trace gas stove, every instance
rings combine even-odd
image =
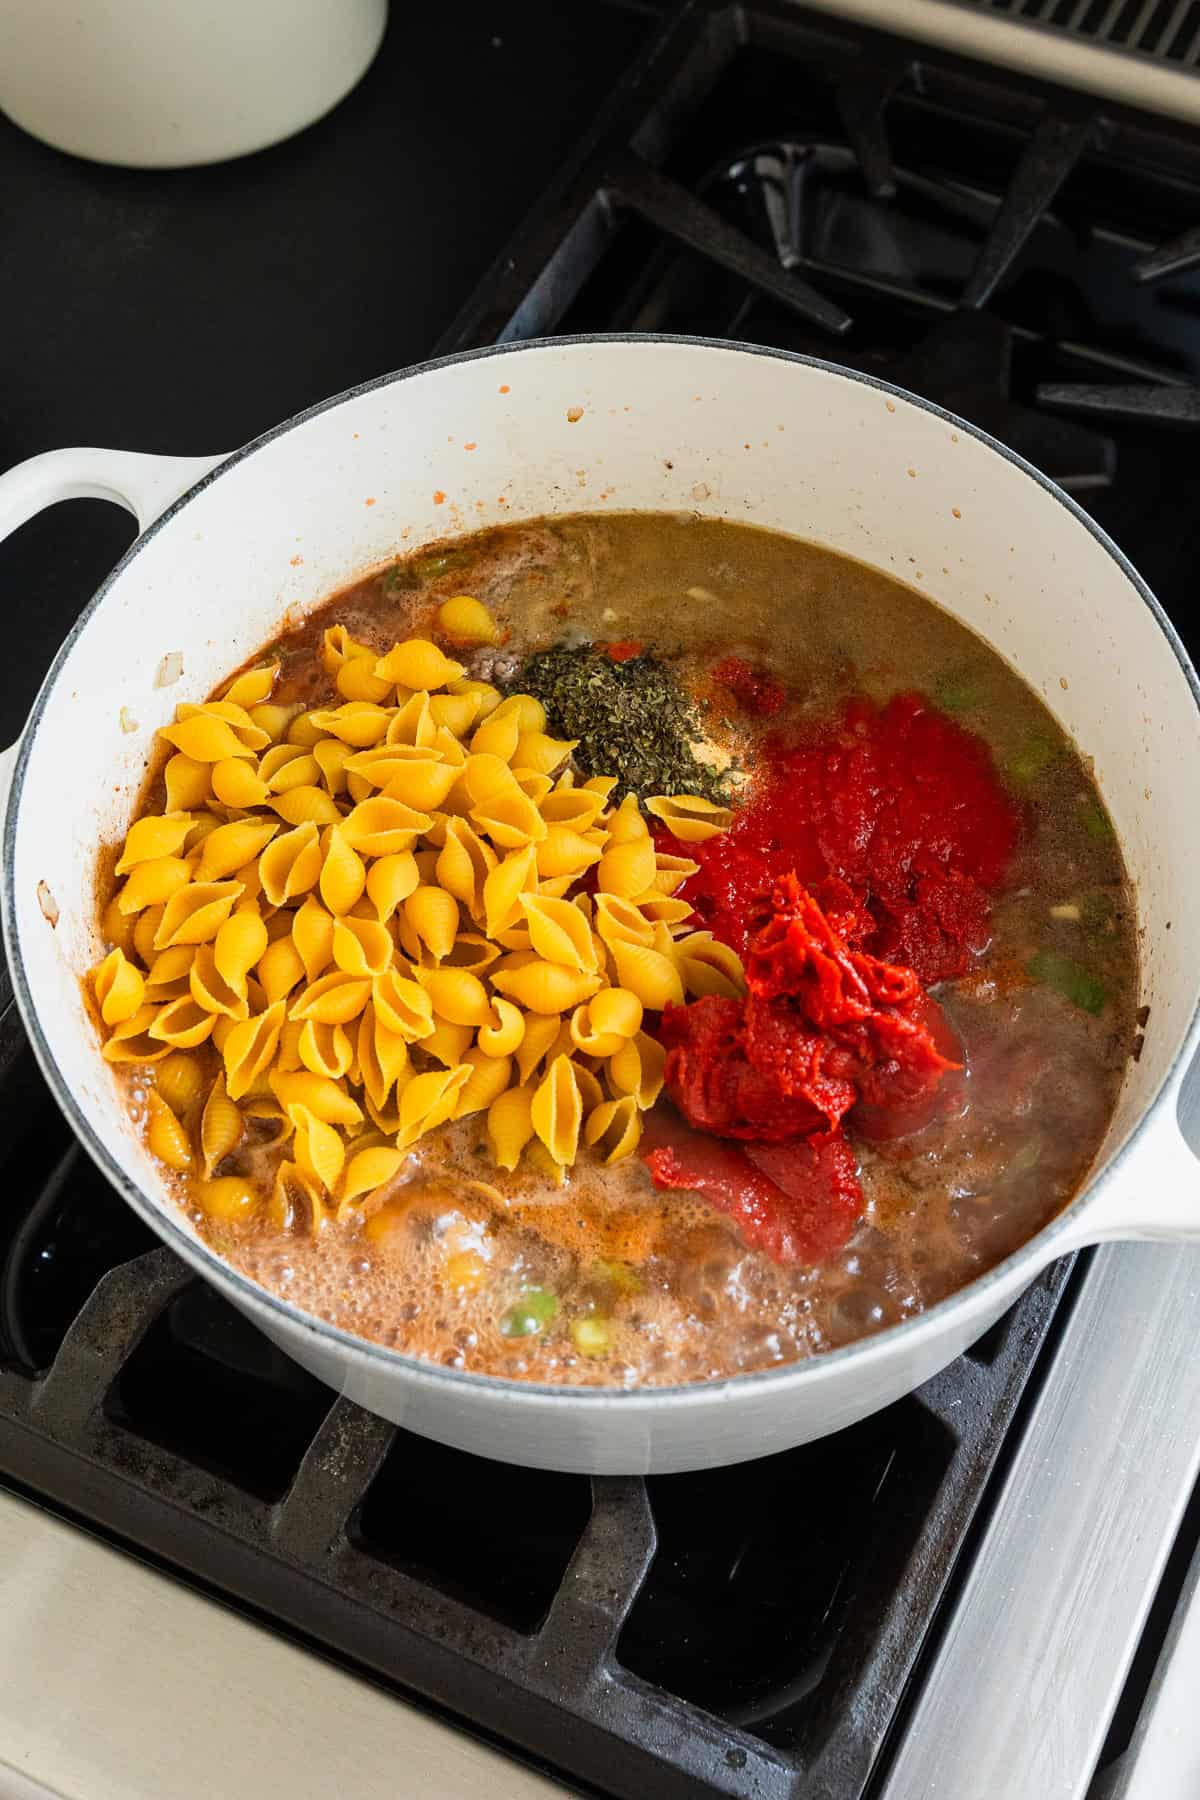
[[[1109,1247],[1052,1268],[973,1351],[916,1394],[835,1438],[736,1469],[687,1476],[593,1480],[487,1464],[380,1423],[300,1372],[145,1232],[76,1148],[37,1071],[5,987],[1,989],[0,1480],[408,1698],[419,1698],[545,1770],[600,1795],[910,1800],[930,1794],[1176,1800],[1168,1786],[1146,1787],[1200,1610],[1189,1571],[1199,1534],[1200,1376],[1190,1341],[1200,1269],[1196,1255],[1159,1246]],[[208,443],[155,438],[156,415],[177,431],[215,432],[224,407],[249,432],[307,400],[302,353],[335,306],[347,344],[316,357],[332,388],[419,354],[555,333],[638,330],[705,334],[794,349],[883,375],[972,419],[1060,480],[1130,553],[1195,651],[1200,641],[1193,591],[1200,414],[1200,129],[835,16],[786,5],[712,3],[669,10],[592,6],[571,43],[547,6],[524,22],[526,62],[503,71],[504,41],[471,6],[443,9],[481,106],[473,179],[487,189],[484,137],[507,117],[474,67],[547,93],[546,33],[568,86],[539,125],[554,180],[438,339],[412,312],[393,345],[386,294],[417,283],[455,234],[420,174],[395,177],[429,243],[417,258],[399,205],[361,246],[326,226],[316,248],[343,247],[336,294],[288,280],[289,260],[311,265],[304,224],[354,204],[407,92],[397,28],[365,87],[316,132],[228,171],[158,176],[88,169],[14,139],[17,181],[66,221],[109,303],[132,308],[106,341],[130,358],[143,314],[162,374],[173,330],[229,338],[226,394],[182,386],[182,416],[157,414],[150,376],[118,417],[139,447],[196,452]],[[17,722],[57,642],[119,544],[118,527],[87,514],[78,565],[54,554],[44,520],[0,551],[8,579],[32,597],[23,655],[0,673],[0,710]],[[54,371],[13,365],[6,459],[31,452],[30,421]],[[256,265],[280,329],[274,355],[258,292],[230,293],[242,256]],[[65,402],[51,421],[58,437],[106,435],[102,415],[64,430]],[[270,214],[284,263],[267,267],[257,234]],[[229,228],[197,255],[219,197]],[[69,371],[106,383],[74,339]],[[424,23],[424,54],[439,55],[438,24]]]

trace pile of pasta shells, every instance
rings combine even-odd
[[[465,677],[464,667],[426,637],[395,644],[384,656],[337,625],[325,632],[318,652],[339,701],[312,709],[273,700],[280,664],[271,661],[238,674],[213,701],[178,706],[162,778],[165,807],[133,822],[115,866],[119,883],[101,918],[109,952],[90,975],[110,1063],[145,1067],[146,1138],[153,1155],[192,1181],[199,1201],[214,1217],[240,1218],[266,1198],[279,1225],[309,1227],[384,1190],[425,1133],[474,1114],[486,1114],[487,1145],[498,1169],[537,1168],[560,1184],[584,1146],[607,1165],[631,1155],[663,1082],[663,1053],[643,1017],[691,997],[743,991],[738,956],[701,930],[677,890],[697,865],[657,848],[647,815],[661,819],[679,842],[698,842],[729,826],[730,811],[694,795],[653,796],[609,804],[619,773],[581,779],[571,765],[572,742],[550,737],[540,702]],[[272,1193],[262,1196],[220,1170],[246,1144],[279,1147]],[[450,619],[475,618],[478,642],[493,625],[482,606],[461,599],[442,609]]]

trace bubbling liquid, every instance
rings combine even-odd
[[[429,628],[435,606],[453,593],[474,594],[495,610],[509,641],[476,657],[471,674],[505,676],[529,650],[562,640],[643,639],[667,657],[704,706],[705,733],[743,768],[753,768],[758,727],[714,697],[706,672],[724,655],[743,656],[779,680],[790,695],[784,725],[824,720],[848,694],[925,690],[987,741],[1018,790],[1025,822],[1017,856],[993,911],[991,944],[978,969],[936,991],[968,1053],[967,1105],[960,1116],[875,1151],[857,1144],[866,1211],[845,1248],[818,1268],[781,1265],[743,1245],[728,1221],[697,1194],[657,1192],[637,1157],[607,1169],[586,1149],[560,1189],[534,1170],[506,1176],[491,1163],[480,1116],[429,1133],[393,1182],[345,1219],[329,1216],[315,1234],[273,1226],[266,1206],[236,1226],[205,1216],[180,1178],[177,1194],[214,1250],[267,1290],[337,1328],[436,1364],[520,1380],[608,1387],[686,1383],[741,1374],[833,1349],[918,1314],[1002,1259],[1044,1226],[1078,1189],[1102,1139],[1136,1033],[1137,967],[1134,914],[1120,854],[1083,761],[1036,696],[996,654],[930,602],[882,574],[810,545],[751,528],[670,516],[618,515],[539,522],[460,541],[446,559],[428,552],[337,596],[281,644],[280,698],[321,704],[332,692],[315,650],[325,627],[338,621],[379,648]],[[1093,1015],[1026,975],[1032,956],[1084,956],[1104,980],[1104,1009]],[[245,1143],[220,1167],[269,1193],[280,1151]],[[132,1071],[128,1082],[144,1090],[154,1071]],[[1032,772],[1020,761],[1030,743],[1040,746]]]

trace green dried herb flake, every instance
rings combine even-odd
[[[616,774],[619,782],[613,797],[618,801],[631,791],[643,798],[655,794],[694,794],[718,803],[727,800],[730,771],[719,771],[698,760],[691,746],[704,735],[695,707],[665,663],[649,652],[616,663],[589,645],[575,647],[560,645],[532,654],[508,684],[508,692],[529,692],[541,701],[547,712],[547,729],[553,736],[577,740],[574,760],[586,777]]]

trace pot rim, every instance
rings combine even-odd
[[[578,1402],[634,1409],[722,1403],[772,1387],[783,1393],[798,1383],[832,1379],[853,1360],[865,1367],[937,1330],[952,1314],[1008,1285],[1015,1291],[1058,1255],[1055,1244],[1077,1231],[1080,1211],[1117,1177],[1159,1113],[1174,1078],[1200,1045],[1200,1002],[1194,1009],[1182,1040],[1151,1101],[1101,1175],[1079,1191],[1051,1221],[1007,1258],[923,1312],[849,1344],[766,1369],[688,1383],[624,1387],[542,1383],[445,1367],[347,1332],[285,1301],[228,1263],[127,1176],[95,1131],[62,1076],[43,1032],[19,951],[15,889],[15,842],[24,780],[39,723],[81,631],[143,548],[208,486],[285,434],[363,395],[462,363],[595,346],[660,345],[775,359],[866,386],[941,420],[1006,460],[1073,516],[1112,560],[1146,607],[1173,652],[1200,713],[1200,679],[1174,627],[1150,588],[1108,534],[1057,484],[1022,457],[969,421],[896,385],[822,358],[719,338],[663,333],[596,333],[562,338],[535,338],[465,350],[391,371],[318,402],[264,432],[210,470],[140,533],[82,610],[49,667],[22,734],[5,816],[0,910],[12,984],[30,1043],[51,1091],[85,1149],[128,1205],[191,1267],[248,1309],[310,1338],[320,1350],[348,1356],[409,1381],[532,1403]]]

